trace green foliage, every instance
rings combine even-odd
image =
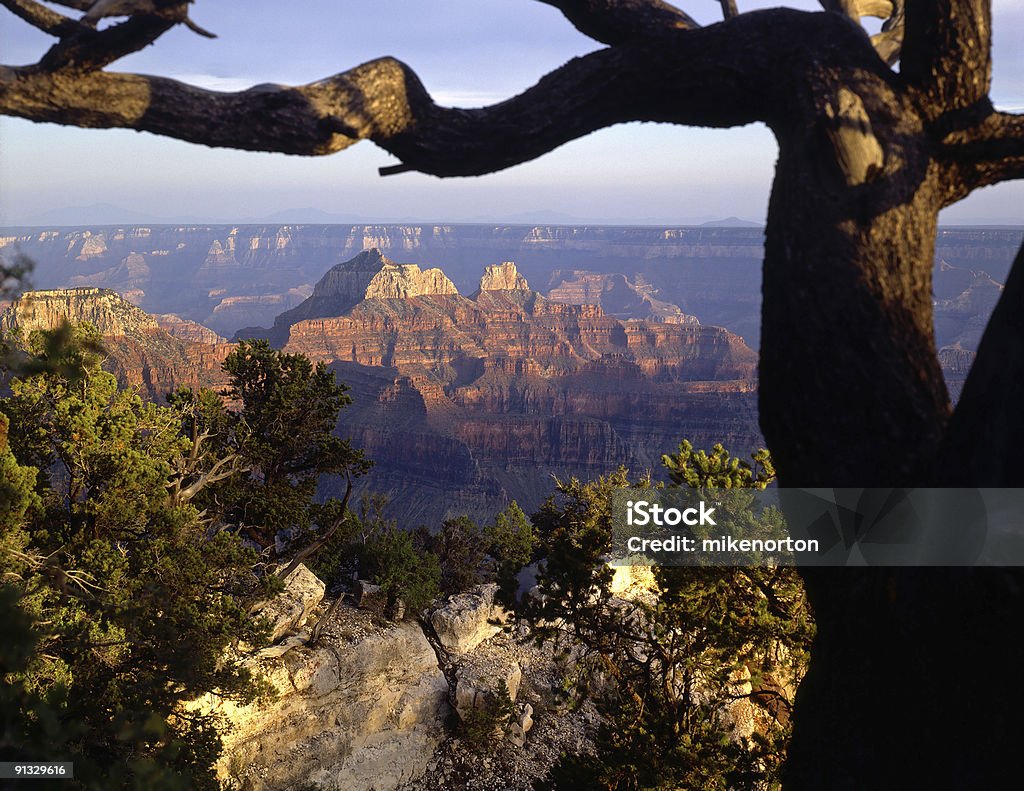
[[[437,533],[429,542],[428,549],[437,556],[441,571],[441,590],[447,594],[454,594],[467,590],[483,581],[483,567],[488,547],[488,537],[482,528],[466,515],[445,519]]]
[[[631,483],[627,469],[621,468],[615,472],[590,482],[556,480],[556,494],[546,499],[532,519],[542,563],[537,578],[540,590],[552,594],[530,600],[524,612],[535,624],[535,631],[540,639],[558,637],[559,622],[564,621],[578,636],[596,634],[600,630],[610,597],[610,586],[614,571],[603,561],[612,541],[611,515],[612,495],[616,489],[633,486],[649,487],[649,479]]]
[[[661,460],[673,484],[699,490],[715,488],[765,489],[774,479],[776,473],[769,452],[763,448],[751,455],[753,464],[733,456],[720,444],[715,444],[710,454],[702,450],[695,451],[688,439],[680,443],[677,453],[663,455]]]
[[[517,713],[516,706],[510,695],[506,681],[502,678],[498,683],[498,688],[492,696],[485,696],[484,705],[474,707],[462,721],[461,734],[469,749],[479,754],[491,751],[508,730]]]
[[[508,564],[517,570],[528,564],[532,557],[535,542],[532,525],[517,503],[513,501],[509,506],[495,516],[494,523],[484,531],[489,543],[488,553],[501,564]]]
[[[5,615],[10,615],[16,639],[13,652],[4,654],[5,681],[11,694],[3,696],[7,754],[65,756],[75,761],[76,783],[89,788],[216,788],[210,765],[221,750],[211,717],[182,710],[181,702],[213,690],[224,696],[245,700],[256,694],[245,669],[225,658],[225,649],[237,638],[258,644],[260,637],[247,615],[247,603],[262,590],[250,569],[256,558],[231,532],[210,533],[200,527],[197,509],[170,496],[183,457],[191,447],[175,410],[141,402],[136,394],[118,390],[113,376],[101,370],[90,346],[96,332],[78,328],[65,357],[81,375],[68,375],[69,366],[45,366],[45,373],[11,380],[11,395],[0,402],[10,448],[0,447],[0,465],[8,491],[0,521]],[[33,339],[36,349],[46,349],[45,338]]]
[[[436,555],[420,551],[414,544],[411,534],[390,524],[371,538],[365,547],[365,568],[375,583],[379,585],[388,599],[389,606],[393,606],[399,598],[406,603],[407,612],[418,613],[438,596],[440,591],[441,568]]]
[[[235,407],[226,410],[211,391],[181,391],[169,399],[182,413],[187,431],[207,432],[219,457],[235,454],[246,471],[209,486],[197,502],[215,520],[235,527],[262,547],[275,547],[280,539],[290,550],[317,539],[317,533],[331,523],[324,520],[331,511],[313,503],[318,480],[323,475],[360,476],[370,467],[362,452],[334,434],[340,411],[351,402],[345,386],[337,383],[333,374],[323,363],[313,364],[304,355],[280,353],[263,340],[243,341],[225,360],[224,369],[232,378],[227,395]]]
[[[813,629],[800,578],[792,568],[663,567],[654,569],[652,591],[626,599],[616,599],[611,592],[612,570],[605,562],[611,543],[611,492],[620,487],[649,488],[649,481],[632,482],[624,469],[591,483],[557,482],[557,495],[548,499],[533,519],[542,563],[538,581],[543,597],[533,597],[521,607],[542,639],[570,634],[585,655],[579,666],[594,668],[603,683],[594,698],[605,718],[594,757],[564,759],[549,777],[549,788],[663,789],[763,789],[776,787],[789,733],[789,694],[802,674]],[[755,510],[752,490],[767,487],[775,474],[766,450],[754,454],[752,464],[732,457],[718,444],[708,454],[683,441],[678,453],[664,459],[674,486],[736,490],[722,507],[734,510],[730,517],[762,530],[778,529],[781,516],[775,509]],[[740,698],[763,703],[762,725],[749,740],[731,735],[730,706]]]
[[[517,503],[513,501],[508,507],[496,515],[493,523],[484,531],[489,543],[488,554],[492,557],[497,565],[496,578],[499,585],[499,598],[506,606],[513,607],[518,588],[518,574],[532,559],[536,543],[533,527]]]

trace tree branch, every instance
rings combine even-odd
[[[78,22],[64,15],[54,11],[33,0],[0,0],[1,4],[21,19],[48,34],[60,37],[67,36],[83,28]]]
[[[988,95],[991,81],[991,12],[989,0],[906,0],[906,18],[903,49],[901,57],[901,74],[907,85],[918,92],[922,111],[926,117],[935,118],[942,113],[976,105]]]
[[[701,27],[698,23],[682,11],[660,0],[538,0],[560,10],[567,19],[584,35],[606,44],[617,45],[647,37],[662,35],[667,31],[683,29],[695,29]]]
[[[1024,116],[991,111],[980,123],[971,123],[969,115],[959,128],[948,134],[942,142],[936,159],[945,165],[950,175],[946,180],[948,196],[945,206],[958,201],[975,189],[1011,179],[1024,178]]]
[[[739,12],[737,7],[736,0],[719,0],[721,6],[724,20],[737,16]]]
[[[391,58],[377,60],[300,88],[266,84],[233,94],[208,91],[165,78],[72,69],[50,72],[38,67],[0,68],[0,112],[34,120],[89,127],[130,128],[212,146],[307,155],[328,155],[368,138],[399,158],[405,168],[441,176],[481,175],[527,161],[600,128],[627,121],[652,121],[719,127],[785,120],[794,96],[793,85],[807,78],[812,63],[863,63],[865,50],[855,32],[833,16],[780,9],[747,13],[701,30],[674,31],[639,43],[600,50],[567,63],[518,96],[483,109],[462,109],[437,107],[411,69]],[[168,20],[138,17],[97,34],[95,38],[126,29],[122,49],[133,49],[171,26]],[[92,62],[113,60],[91,51],[80,56]],[[780,48],[779,41],[795,42],[791,47]]]
[[[52,3],[77,10],[86,11],[94,4],[95,0],[50,0]]]
[[[80,25],[78,33],[64,37],[45,54],[38,64],[38,69],[45,72],[56,72],[67,69],[85,72],[98,70],[127,55],[145,48],[171,28],[187,19],[187,3],[177,3],[156,14],[134,16],[123,22],[100,31]]]

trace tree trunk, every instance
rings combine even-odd
[[[903,106],[898,124],[884,121],[893,102],[884,85],[861,86],[860,96],[875,124],[840,123],[828,109],[839,104],[827,87],[809,100],[818,111],[787,129],[776,128],[781,153],[769,211],[764,272],[760,391],[761,425],[786,487],[936,486],[937,468],[955,463],[957,449],[942,445],[951,407],[935,352],[931,285],[938,212],[943,204],[943,185],[928,155],[928,138]],[[1018,666],[1024,655],[1005,629],[1019,619],[1021,576],[1017,571],[970,569],[805,569],[804,577],[819,629],[808,674],[800,689],[786,778],[787,789],[992,788],[1004,785],[1011,763],[1006,741],[1019,715],[1019,696],[994,668]],[[855,163],[880,156],[874,172]],[[841,132],[853,127],[853,142]],[[847,156],[844,144],[860,148]]]

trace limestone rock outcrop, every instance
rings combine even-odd
[[[279,791],[307,784],[330,791],[389,791],[422,774],[436,748],[445,737],[444,718],[448,710],[448,686],[431,647],[417,624],[406,621],[352,640],[342,628],[326,627],[315,647],[299,646],[279,657],[251,661],[251,669],[269,681],[278,692],[275,700],[242,707],[209,695],[193,703],[194,707],[224,716],[231,728],[224,733],[224,755],[218,766],[219,776],[251,791]]]
[[[430,614],[430,622],[442,646],[446,651],[458,654],[469,652],[480,644],[498,633],[507,616],[503,608],[494,602],[498,586],[494,583],[478,586],[470,591],[452,596],[441,606]]]
[[[275,642],[291,630],[304,623],[312,611],[323,599],[326,589],[325,584],[318,578],[303,564],[299,564],[296,568],[284,581],[284,590],[272,599],[259,603],[253,607],[252,612],[267,619],[271,625],[271,641]]]
[[[416,622],[387,623],[366,611],[322,601],[325,585],[302,564],[286,579],[284,592],[262,605],[261,613],[275,622],[274,639],[299,630],[277,643],[242,658],[244,666],[273,689],[273,695],[243,706],[210,693],[187,704],[188,709],[220,717],[224,751],[216,767],[219,778],[232,787],[255,791],[280,791],[306,785],[330,791],[391,791],[423,774],[436,748],[446,736],[445,719],[450,712],[448,682],[439,667],[437,655]],[[310,633],[317,633],[317,643],[310,643]]]

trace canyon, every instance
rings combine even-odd
[[[514,259],[520,272],[543,294],[574,278],[573,271],[625,275],[656,299],[670,304],[708,324],[727,328],[756,349],[759,342],[760,266],[763,255],[763,230],[755,227],[673,227],[536,225],[403,224],[283,225],[187,225],[0,228],[0,255],[23,254],[35,262],[34,287],[47,289],[89,285],[114,289],[150,313],[173,313],[204,325],[227,337],[247,326],[270,326],[278,315],[308,298],[322,274],[335,264],[374,247],[392,258],[415,261],[425,268],[440,266],[458,290],[468,294],[475,288],[483,263]],[[936,281],[942,279],[941,265],[987,275],[1002,284],[1022,237],[1020,228],[950,227],[940,229],[936,243]]]
[[[0,229],[0,256],[22,254],[36,263],[32,281],[74,321],[90,314],[52,295],[71,289],[91,301],[111,301],[115,292],[141,310],[130,315],[130,331],[103,331],[111,354],[108,365],[124,383],[155,399],[176,385],[223,386],[220,363],[231,348],[225,338],[268,337],[277,346],[326,362],[350,388],[355,403],[343,413],[339,430],[366,448],[378,465],[360,486],[386,491],[393,499],[393,514],[428,523],[456,513],[485,514],[513,498],[530,509],[551,491],[551,475],[591,477],[619,466],[657,470],[660,456],[686,437],[700,445],[719,441],[744,454],[762,443],[757,427],[755,370],[759,325],[762,230],[748,227],[659,228],[591,226],[410,225],[144,226]],[[1021,237],[1019,228],[946,228],[938,235],[934,276],[936,342],[951,394],[956,399]],[[416,263],[397,265],[387,255]]]
[[[388,492],[404,519],[430,524],[462,512],[483,518],[513,499],[532,510],[552,491],[552,476],[592,478],[623,466],[657,473],[661,454],[672,451],[683,437],[705,446],[720,441],[748,452],[761,444],[756,422],[756,356],[739,337],[726,330],[690,322],[623,320],[607,315],[599,305],[555,303],[531,289],[512,261],[488,266],[470,298],[452,292],[450,282],[429,271],[393,263],[375,248],[331,269],[317,285],[312,297],[289,312],[291,326],[280,320],[273,326],[286,352],[297,352],[327,364],[352,388],[353,404],[343,417],[343,430],[378,463],[364,485]],[[394,298],[389,284],[399,275],[410,296]],[[339,316],[336,307],[357,300]],[[355,294],[352,283],[366,284]]]
[[[552,491],[552,476],[592,478],[620,467],[658,472],[661,453],[671,452],[683,437],[703,446],[721,441],[744,453],[761,445],[756,416],[756,354],[737,336],[722,328],[705,326],[672,306],[658,320],[621,319],[607,314],[600,305],[556,302],[534,291],[512,261],[486,266],[471,297],[462,296],[441,270],[394,263],[374,248],[328,270],[303,302],[280,315],[270,330],[250,330],[255,337],[272,336],[283,349],[325,363],[350,387],[353,404],[343,412],[337,431],[365,449],[376,466],[358,485],[390,495],[390,513],[411,527],[463,513],[485,520],[513,499],[530,511]],[[30,330],[56,327],[62,320],[91,322],[100,330],[109,353],[107,365],[123,383],[156,399],[177,385],[222,387],[226,382],[220,364],[233,346],[213,332],[176,315],[152,317],[108,289],[81,287],[29,292],[4,313],[4,326]],[[323,494],[334,493],[325,481]]]

